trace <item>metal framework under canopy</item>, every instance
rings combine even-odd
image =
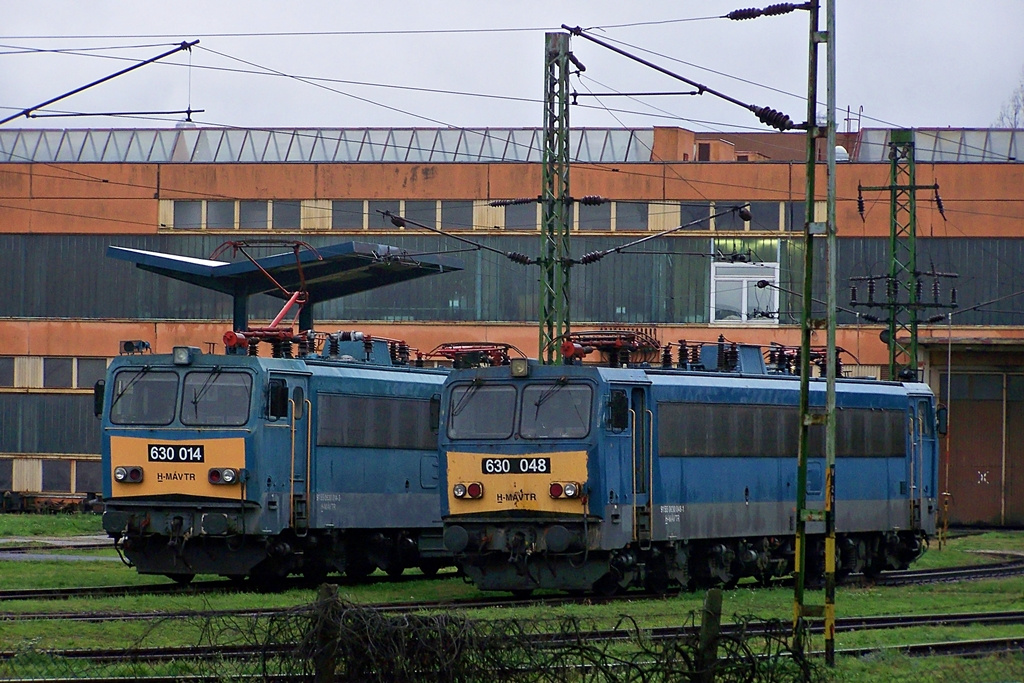
[[[108,247],[106,256],[135,263],[138,268],[229,295],[234,298],[234,329],[247,328],[246,301],[253,294],[264,294],[285,300],[302,287],[308,294],[307,312],[313,304],[421,277],[464,269],[459,259],[437,255],[409,255],[407,251],[387,245],[358,242],[347,242],[312,249],[307,247],[295,253],[287,252],[256,259],[231,262],[205,259],[113,246]],[[267,275],[280,284],[280,289]],[[308,327],[313,323],[309,314]]]

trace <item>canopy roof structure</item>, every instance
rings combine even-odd
[[[263,294],[287,300],[300,289],[307,293],[307,302],[300,315],[300,326],[303,330],[312,328],[312,304],[430,275],[462,270],[464,266],[460,260],[438,255],[411,255],[405,250],[386,245],[357,242],[347,242],[322,247],[298,246],[292,251],[255,259],[230,262],[112,246],[108,247],[106,256],[134,263],[140,269],[230,295],[234,301],[233,329],[242,330],[248,328],[247,301],[250,295]]]

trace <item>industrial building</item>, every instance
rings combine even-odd
[[[230,297],[148,273],[105,255],[110,245],[208,258],[227,242],[247,242],[257,255],[286,251],[295,240],[314,247],[354,240],[398,246],[412,255],[446,253],[463,259],[464,270],[314,305],[317,330],[355,329],[404,341],[424,353],[445,341],[505,341],[536,357],[539,269],[502,256],[511,252],[537,257],[542,219],[537,201],[494,207],[495,200],[538,197],[542,183],[541,129],[245,129],[180,127],[166,129],[0,130],[0,490],[92,492],[99,490],[99,427],[92,413],[92,386],[125,340],[145,340],[159,353],[184,344],[216,352],[233,316]],[[570,190],[574,197],[601,196],[605,203],[575,205],[570,236],[573,256],[608,250],[607,258],[571,270],[571,313],[574,329],[643,327],[666,343],[680,340],[799,344],[805,213],[804,135],[784,133],[710,134],[675,128],[573,130]],[[952,523],[1024,525],[1024,162],[1024,130],[916,129],[914,133],[917,180],[940,188],[916,195],[916,257],[925,299],[958,304],[919,329],[921,375],[951,409],[941,477]],[[836,176],[840,303],[838,339],[845,374],[886,379],[888,352],[868,301],[865,278],[889,273],[891,216],[889,194],[857,190],[890,184],[890,129],[866,129],[838,136],[843,149]],[[277,300],[251,301],[249,318],[270,320],[279,309]],[[824,220],[825,154],[820,150],[818,201],[813,220]],[[382,212],[401,215],[453,236],[389,222]],[[824,267],[815,271],[816,300],[825,300]],[[682,229],[628,248],[632,241],[683,225]],[[858,285],[858,306],[850,306],[851,285]]]

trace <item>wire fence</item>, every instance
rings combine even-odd
[[[800,681],[809,683],[827,680],[821,664],[790,647],[790,627],[782,622],[743,618],[726,631],[698,627],[698,615],[689,613],[683,628],[646,630],[627,617],[612,627],[570,615],[536,619],[478,619],[459,612],[396,614],[357,606],[339,599],[332,586],[324,586],[316,603],[268,616],[236,615],[201,616],[155,622],[132,648],[49,651],[28,646],[0,658],[0,679],[221,681],[240,680],[308,681],[471,682],[540,681],[621,682],[666,681],[770,683]],[[167,628],[190,634],[195,641],[187,647],[151,647],[152,641],[164,642]]]

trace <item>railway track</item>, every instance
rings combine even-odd
[[[144,648],[68,649],[47,651],[50,656],[74,660],[87,660],[94,663],[117,662],[130,658],[134,661],[155,663],[179,659],[207,661],[218,659],[251,659],[259,657],[288,656],[294,651],[294,643],[229,646],[201,646]],[[841,618],[836,621],[836,632],[851,632],[927,626],[931,627],[976,625],[987,626],[1024,624],[1024,611],[1006,612],[914,615],[895,615]],[[1024,636],[881,647],[841,649],[836,653],[845,656],[861,656],[878,651],[898,651],[911,656],[952,655],[973,656],[1008,651],[1019,652],[1024,646]],[[701,627],[689,625],[638,630],[622,628],[595,630],[583,634],[588,642],[628,642],[641,634],[650,641],[668,641],[696,637]],[[756,636],[778,627],[770,624],[747,623],[743,624],[722,624],[721,631],[723,636],[739,635]],[[568,636],[557,634],[536,636],[536,646],[541,647],[555,647],[577,642],[582,634],[573,633]],[[237,616],[258,615],[280,612],[285,610],[248,610],[231,613]],[[10,659],[18,653],[0,651],[0,660]]]
[[[196,581],[186,586],[175,583],[47,589],[16,589],[0,590],[0,602],[19,600],[60,600],[79,597],[105,597],[123,595],[169,595],[251,590],[250,584],[225,580]],[[1024,558],[995,563],[935,569],[888,572],[875,577],[854,576],[847,580],[846,586],[901,586],[1007,577],[1024,574]],[[419,602],[380,604],[373,607],[388,611],[406,611],[457,608],[507,607],[531,605],[542,603],[548,605],[575,604],[590,604],[621,599],[636,599],[655,596],[641,592],[628,592],[617,596],[605,597],[591,596],[587,597],[551,596],[522,599],[495,597]],[[372,577],[359,583],[408,581],[424,579],[419,574],[399,577]],[[282,585],[283,589],[308,587],[299,577],[289,579]],[[341,577],[334,577],[342,585],[353,585]]]

